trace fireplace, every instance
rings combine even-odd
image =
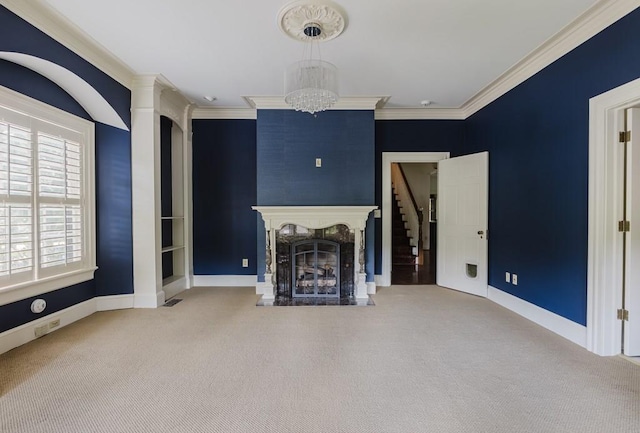
[[[340,252],[338,243],[321,240],[313,240],[311,241],[304,241],[294,244],[291,251],[292,278],[291,297],[340,297],[339,262]]]
[[[368,287],[365,268],[365,229],[369,213],[377,207],[374,206],[256,206],[252,208],[261,213],[265,226],[265,268],[264,281],[257,284],[257,293],[262,295],[262,301],[274,300],[276,296],[302,299],[307,298],[353,298],[359,301],[368,301]]]
[[[275,283],[276,297],[283,298],[349,298],[354,296],[354,286],[353,269],[355,232],[347,226],[342,224],[320,229],[309,229],[302,226],[291,224],[286,224],[276,231]]]

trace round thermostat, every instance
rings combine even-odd
[[[32,302],[31,307],[31,311],[36,314],[40,313],[44,311],[46,307],[46,301],[43,299],[37,299]]]

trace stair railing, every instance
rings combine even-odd
[[[403,212],[406,217],[406,225],[409,233],[410,243],[414,250],[414,254],[417,256],[416,264],[423,264],[424,259],[423,244],[423,236],[422,227],[424,219],[423,209],[419,207],[412,193],[403,170],[399,164],[392,164],[391,175],[392,182],[400,205],[403,209]]]

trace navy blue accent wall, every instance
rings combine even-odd
[[[111,105],[130,129],[131,124],[130,117],[130,92],[115,80],[67,48],[4,7],[0,5],[0,51],[16,52],[30,55],[50,61],[71,71],[83,79],[98,91]],[[64,109],[56,105],[59,101],[55,100],[51,105]]]
[[[467,142],[459,154],[488,150],[490,155],[490,226],[489,251],[490,257],[489,284],[582,325],[586,325],[586,304],[588,196],[588,160],[589,98],[640,77],[640,10],[636,10],[560,59],[465,121]],[[518,274],[518,287],[504,282],[504,271]]]
[[[256,204],[256,122],[252,120],[193,120],[193,227],[194,275],[256,275],[256,212],[250,208]],[[242,258],[249,258],[249,268],[242,268]]]
[[[132,210],[131,149],[129,132],[96,122],[96,146],[95,150],[96,160],[97,256],[98,269],[95,274],[96,288],[96,296],[127,294],[133,294]]]
[[[48,304],[45,314],[50,314],[99,295],[111,295],[133,293],[133,268],[131,218],[131,133],[96,122],[95,128],[96,160],[97,261],[98,269],[93,280],[38,296],[46,300]],[[70,70],[93,86],[114,108],[126,124],[130,126],[130,91],[86,61],[0,5],[0,51],[20,52],[51,61]],[[6,61],[0,61],[0,85],[14,90],[81,117],[91,120],[89,116],[75,100],[54,83],[32,71]],[[30,304],[34,297],[0,306],[0,332],[29,322],[39,317],[30,312]]]
[[[464,121],[456,120],[394,120],[392,121],[376,121],[375,132],[376,149],[375,156],[376,160],[375,165],[376,169],[375,176],[375,191],[376,205],[382,210],[382,152],[451,152],[452,155],[458,153],[464,142]],[[382,244],[382,225],[380,219],[376,219],[375,230],[376,241],[375,262],[375,269],[379,275],[381,271]]]
[[[265,206],[328,206],[373,205],[375,198],[375,123],[373,110],[362,110],[346,111],[340,110],[321,112],[314,115],[290,110],[258,110],[257,125],[257,204]],[[373,281],[374,269],[375,231],[370,223],[366,232],[367,257],[367,272],[369,280]],[[264,274],[265,246],[264,225],[258,216],[258,275],[261,280]],[[322,158],[322,167],[317,169],[315,165],[316,158]]]
[[[95,285],[93,280],[37,296],[28,298],[15,302],[0,307],[0,333],[6,331],[42,317],[91,299],[95,296]],[[44,299],[47,304],[45,312],[38,314],[32,313],[30,307],[34,299]]]
[[[328,111],[312,115],[291,110],[259,110],[257,124],[257,154],[258,204],[275,206],[371,205],[374,200],[374,111]],[[322,168],[315,168],[316,158],[322,158]]]

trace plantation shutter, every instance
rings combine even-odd
[[[84,263],[83,176],[83,161],[82,134],[61,126],[0,107],[0,280],[3,286],[47,277],[81,268]]]
[[[9,302],[31,296],[88,281],[93,278],[96,267],[95,240],[94,159],[95,131],[93,123],[0,86],[0,302]]]
[[[81,181],[81,165],[82,157],[80,144],[61,137],[38,133],[38,193],[40,249],[40,267],[43,269],[60,266],[68,266],[82,261],[83,231]]]
[[[5,116],[0,123],[0,278],[16,282],[25,281],[33,278],[34,266],[34,243],[32,199],[33,189],[33,156],[31,139],[32,134],[27,122],[20,122],[24,125],[10,123]]]

